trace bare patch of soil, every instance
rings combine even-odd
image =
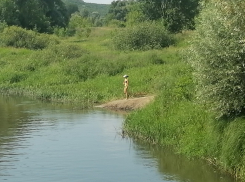
[[[127,111],[134,110],[144,107],[147,104],[151,102],[154,98],[154,96],[144,96],[146,97],[131,98],[127,99],[119,100],[112,101],[101,105],[97,106],[96,107],[112,109],[113,110],[123,110]]]

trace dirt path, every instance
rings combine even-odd
[[[112,101],[101,105],[97,106],[96,107],[112,109],[113,110],[127,110],[127,111],[131,110],[135,110],[143,107],[154,99],[154,96],[144,96],[146,97],[131,98],[127,99],[119,100]]]

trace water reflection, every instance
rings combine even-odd
[[[119,134],[124,117],[123,115],[109,112],[102,110],[81,110],[78,106],[53,104],[34,101],[23,98],[0,97],[0,181],[4,180],[14,182],[37,182],[50,181],[65,182],[70,181],[75,182],[86,181],[126,182],[124,181],[157,182],[232,182],[236,180],[218,172],[211,166],[202,161],[193,160],[189,160],[182,156],[173,154],[170,150],[147,144],[141,141],[132,140],[127,138],[123,139]]]
[[[17,97],[8,97],[0,96],[0,176],[11,176],[11,170],[17,169],[15,164],[20,161],[20,156],[25,155],[25,149],[33,146],[30,141],[30,139],[38,135],[43,136],[40,133],[41,130],[45,130],[47,128],[55,129],[57,122],[60,117],[59,112],[61,109],[63,113],[68,112],[75,110],[74,112],[79,111],[79,115],[87,111],[77,110],[74,106],[67,107],[67,105],[45,103],[40,101],[34,101],[29,99]],[[67,121],[73,121],[73,118],[68,118]],[[74,115],[69,115],[69,117],[74,117]]]
[[[155,159],[156,165],[159,171],[159,172],[163,174],[163,179],[167,181],[190,182],[234,182],[234,181],[238,182],[238,180],[235,180],[233,177],[226,173],[223,173],[214,166],[202,160],[192,160],[185,157],[181,155],[175,154],[173,152],[170,148],[166,147],[160,147],[138,140],[134,140],[135,145],[133,145],[135,150],[136,150],[139,158],[151,159]]]

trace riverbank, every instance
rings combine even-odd
[[[144,107],[152,101],[153,101],[154,97],[155,96],[145,96],[143,97],[134,98],[124,99],[116,100],[102,104],[102,105],[95,106],[95,107],[111,109],[111,110],[128,111],[136,110]]]

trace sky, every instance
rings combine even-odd
[[[112,4],[110,3],[114,0],[84,0],[84,2],[89,3],[103,4]]]

